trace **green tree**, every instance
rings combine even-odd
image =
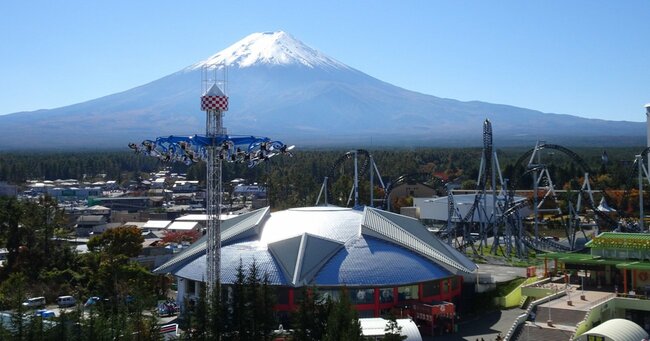
[[[141,250],[144,239],[139,229],[135,226],[122,226],[116,228],[110,229],[98,236],[94,236],[89,240],[88,245],[89,250],[94,251],[100,251],[112,258],[119,256],[134,257],[138,256]]]
[[[328,317],[332,311],[333,303],[330,299],[321,297],[315,287],[310,288],[304,287],[301,290],[301,300],[299,301],[298,310],[293,314],[294,332],[294,336],[296,340],[307,341],[312,341],[323,340],[328,328]]]
[[[384,329],[385,332],[383,340],[386,341],[399,341],[404,340],[408,337],[401,334],[402,327],[398,325],[396,319],[395,315],[391,313],[387,317],[388,321]]]
[[[322,340],[329,341],[348,340],[352,341],[356,340],[360,341],[363,340],[360,323],[358,317],[357,311],[352,305],[348,296],[348,291],[344,288],[341,293],[340,300],[334,304],[327,320],[327,332]]]

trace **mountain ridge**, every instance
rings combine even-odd
[[[188,135],[205,133],[204,113],[200,111],[201,66],[213,63],[228,63],[230,110],[225,114],[224,125],[232,135],[256,134],[282,140],[288,143],[318,146],[365,143],[372,140],[374,145],[427,145],[444,145],[446,141],[454,145],[481,145],[482,121],[486,118],[492,120],[495,143],[518,143],[532,145],[537,139],[551,141],[574,139],[576,144],[585,139],[605,144],[615,138],[617,144],[640,145],[645,144],[645,123],[588,119],[569,115],[549,113],[502,104],[493,104],[480,101],[462,101],[414,92],[380,80],[348,66],[311,48],[284,32],[252,34],[210,57],[171,74],[134,88],[95,99],[58,108],[17,113],[0,116],[0,149],[60,148],[93,145],[104,147],[125,146],[129,142],[169,135]]]

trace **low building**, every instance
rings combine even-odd
[[[203,227],[201,223],[197,222],[187,221],[174,221],[174,222],[170,224],[167,228],[168,231],[175,231],[179,232],[190,231],[198,231],[202,230]]]
[[[109,208],[112,210],[134,212],[145,210],[152,207],[162,207],[163,197],[102,197],[89,200],[89,205],[93,205],[98,204]]]
[[[579,271],[585,271],[585,284],[599,287],[613,287],[617,292],[627,293],[631,290],[640,293],[650,293],[650,234],[642,233],[625,233],[603,232],[584,245],[590,249],[589,254],[577,253],[551,253],[545,255],[545,272],[570,272],[575,274]],[[552,267],[548,262],[551,258],[554,262]],[[577,281],[577,276],[573,278]]]
[[[148,220],[142,227],[143,230],[162,230],[167,229],[167,227],[173,222],[170,220]]]
[[[363,318],[359,319],[362,331],[362,334],[366,340],[382,340],[387,331],[386,330],[389,320],[378,317],[376,318]],[[400,336],[404,337],[403,341],[422,341],[422,337],[415,322],[411,319],[395,319],[400,332]]]
[[[99,233],[103,232],[106,228],[107,222],[106,217],[101,215],[82,215],[77,218],[75,228],[77,236],[82,237],[87,237],[91,235],[91,233]]]
[[[427,198],[418,197],[413,199],[413,206],[419,208],[420,219],[446,222],[449,215],[449,201],[447,196],[443,197]],[[476,194],[461,194],[453,196],[454,206],[457,211],[459,216],[464,218],[468,215],[476,200]],[[481,201],[487,209],[488,214],[492,213],[493,201],[493,195],[486,195]],[[481,210],[474,210],[473,215],[469,217],[471,222],[479,222],[488,218],[480,215]],[[522,206],[520,210],[520,215],[527,216],[532,212],[528,206]],[[504,196],[497,196],[497,200],[496,211],[500,214],[499,202],[504,200]],[[523,203],[527,198],[516,196],[514,199],[515,204]]]
[[[199,187],[199,181],[194,180],[176,180],[173,185],[171,189],[174,193],[190,193],[198,191]]]
[[[299,208],[273,212],[268,207],[235,216],[221,223],[221,281],[223,289],[230,292],[241,263],[246,270],[254,261],[261,274],[266,272],[277,297],[276,310],[285,314],[296,309],[302,288],[316,287],[322,295],[336,298],[345,287],[361,317],[378,317],[396,307],[414,304],[444,301],[453,302],[459,299],[464,278],[474,282],[477,266],[470,259],[433,235],[416,219],[368,207],[362,211],[346,208],[328,206]],[[206,277],[206,255],[207,237],[205,236],[154,271],[160,274],[170,274],[176,277],[178,284],[178,303],[197,297],[201,286]]]
[[[389,199],[392,204],[398,198],[413,197],[411,198],[423,197],[430,198],[436,196],[436,190],[432,187],[425,184],[419,183],[405,183],[395,187],[391,190]]]
[[[606,321],[574,339],[576,341],[639,341],[648,340],[649,334],[642,327],[631,321],[624,319],[618,318]]]
[[[251,185],[238,184],[233,191],[233,196],[242,196],[258,198],[266,198],[266,188],[257,184]]]

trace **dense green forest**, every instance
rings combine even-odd
[[[347,150],[297,150],[291,157],[278,156],[254,168],[249,168],[244,164],[225,164],[223,172],[225,182],[235,178],[243,178],[250,182],[264,183],[268,186],[271,205],[277,209],[295,206],[313,205],[316,201],[324,178],[328,176],[331,189],[330,203],[345,204],[353,178],[353,159],[339,160]],[[8,153],[0,155],[0,180],[19,185],[30,179],[69,179],[88,180],[97,179],[98,174],[106,174],[105,179],[112,179],[126,185],[130,180],[146,179],[149,173],[164,167],[170,167],[173,172],[186,173],[189,179],[203,180],[205,176],[205,164],[199,163],[189,166],[179,163],[163,163],[157,159],[125,151],[106,152],[60,153]],[[481,148],[419,148],[405,149],[370,150],[385,184],[403,175],[420,174],[420,178],[436,177],[448,182],[463,183],[463,188],[472,189],[478,176],[482,152]],[[632,169],[634,158],[643,148],[607,148],[608,161],[603,163],[603,149],[591,148],[578,148],[572,149],[584,162],[590,173],[590,177],[596,188],[625,189],[636,175],[636,169]],[[542,151],[540,161],[547,164],[557,189],[578,185],[585,172],[581,164],[561,151],[549,149]],[[528,162],[528,158],[520,159],[530,148],[507,148],[496,150],[503,175],[511,185],[523,189],[531,189],[532,183],[531,176],[522,176],[523,168]],[[360,185],[361,204],[367,204],[369,196],[368,172],[361,177],[366,179]],[[359,169],[366,162],[367,156],[359,155]],[[382,192],[375,187],[376,195],[381,196]]]

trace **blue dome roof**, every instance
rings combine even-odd
[[[221,283],[234,283],[241,262],[245,271],[255,262],[261,275],[268,273],[271,284],[286,286],[314,285],[319,286],[395,286],[433,280],[475,271],[476,265],[459,252],[429,233],[424,226],[415,219],[367,207],[363,212],[339,207],[313,207],[287,210],[273,213],[267,208],[259,210],[222,222]],[[161,273],[171,273],[180,277],[200,281],[204,281],[206,266],[205,244],[205,237],[154,271]]]

